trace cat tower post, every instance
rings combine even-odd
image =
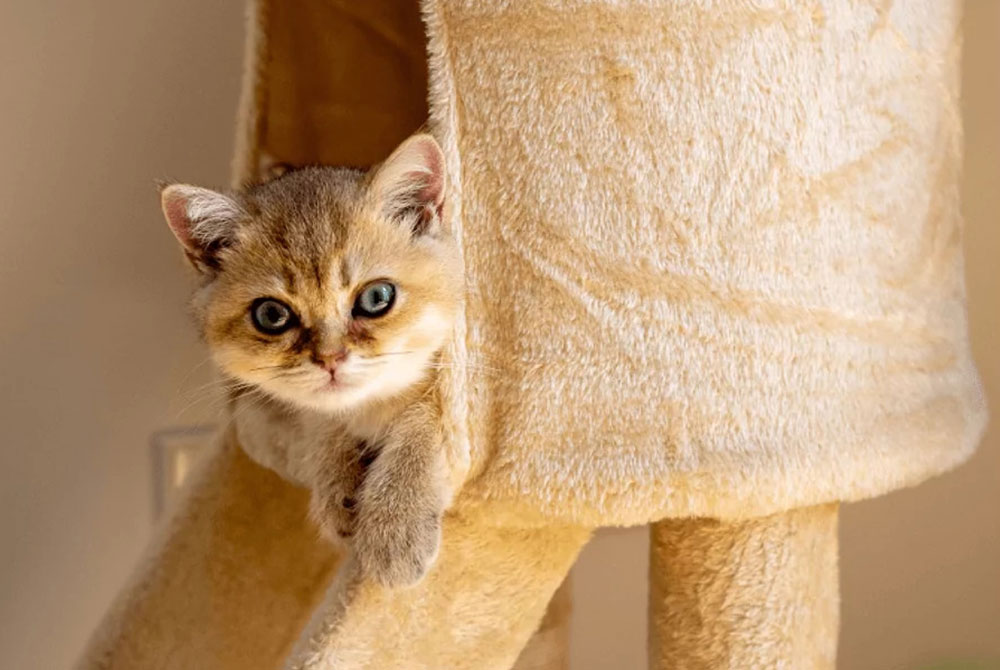
[[[77,666],[80,670],[278,670],[286,667],[289,654],[322,600],[341,561],[307,519],[308,494],[248,458],[229,430],[219,438],[211,456],[187,486],[185,495],[91,639]],[[518,658],[515,670],[565,670],[568,666],[565,641],[569,612],[569,592],[564,588],[556,591],[545,617],[523,650],[524,639],[507,645]],[[530,537],[509,533],[499,535],[505,550],[491,553],[501,562],[518,542],[530,542]],[[544,551],[557,566],[553,573],[557,580],[572,557]],[[510,621],[520,621],[526,638],[536,621],[522,612],[511,613]],[[509,626],[504,620],[495,637],[511,641]],[[556,535],[542,541],[540,550],[559,540]],[[492,648],[492,639],[485,639],[481,646]],[[393,630],[392,624],[382,630],[387,634]],[[535,607],[545,609],[545,599]],[[575,540],[581,531],[570,531]]]
[[[431,668],[508,669],[521,656],[522,668],[565,668],[566,590],[556,590],[593,527],[651,524],[650,668],[833,668],[838,634],[836,505],[912,485],[959,464],[973,452],[986,417],[967,343],[957,179],[962,141],[958,108],[959,2],[950,0],[725,2],[573,0],[370,0],[257,1],[253,6],[235,178],[250,180],[271,162],[370,165],[426,121],[445,151],[449,181],[445,216],[463,251],[468,300],[439,377],[446,433],[461,489],[445,521],[442,556],[425,580],[412,588],[389,592],[359,578],[349,563],[332,579],[337,557],[306,536],[303,494],[248,460],[228,437],[214,473],[193,489],[181,513],[96,636],[84,668]],[[257,512],[266,523],[246,527]]]

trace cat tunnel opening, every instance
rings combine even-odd
[[[264,91],[258,129],[259,162],[285,162],[294,166],[317,164],[367,167],[385,158],[400,141],[422,127],[428,119],[426,37],[418,0],[258,0],[256,20],[268,23],[266,43],[256,45],[264,52],[258,62],[258,91]]]

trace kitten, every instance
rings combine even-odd
[[[162,189],[162,207],[168,223],[202,280],[193,300],[194,313],[216,363],[229,378],[283,405],[285,414],[326,416],[329,438],[310,453],[307,482],[312,490],[312,513],[328,537],[348,537],[363,571],[387,585],[401,585],[419,580],[434,560],[440,541],[440,521],[449,497],[434,382],[435,360],[452,328],[464,287],[457,248],[441,224],[445,179],[443,154],[431,135],[411,136],[381,165],[368,172],[344,168],[306,167],[233,193],[224,194],[180,183]]]

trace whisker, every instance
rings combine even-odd
[[[204,365],[212,360],[212,356],[207,356],[189,370],[177,385],[177,392],[179,392],[193,375],[197,371]]]
[[[174,419],[175,421],[179,419],[194,407],[199,406],[211,410],[224,404],[228,397],[222,393],[214,394],[206,393],[201,396],[188,403],[176,412]]]
[[[359,367],[366,368],[385,365],[391,361],[385,360],[362,360],[358,362],[351,364],[351,367]]]
[[[473,364],[464,364],[464,365],[440,363],[428,363],[427,367],[431,369],[444,370],[454,370],[463,369],[475,372],[482,372],[502,374],[509,371],[499,368]]]
[[[229,384],[230,380],[223,378],[217,378],[187,391],[183,394],[186,398],[203,392],[206,390],[214,390],[218,388],[223,387]]]
[[[271,398],[258,388],[253,388],[240,399],[244,400],[246,404],[242,404],[236,408],[229,418],[230,422],[235,422],[241,416],[250,411],[260,408]]]
[[[176,414],[175,419],[180,417],[193,407],[205,403],[209,408],[221,401],[225,400],[227,396],[225,392],[250,387],[246,383],[227,378],[219,378],[198,387],[187,393],[184,399],[185,404]]]
[[[292,377],[306,375],[312,375],[315,371],[308,369],[291,369],[279,374],[278,377]]]
[[[282,364],[275,365],[268,365],[251,368],[247,371],[252,372],[269,370],[280,369],[292,369],[288,365]]]

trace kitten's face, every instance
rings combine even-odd
[[[215,202],[203,191],[180,191],[187,220],[196,222],[184,245],[207,277],[195,298],[196,311],[215,360],[227,374],[295,405],[336,412],[400,393],[423,377],[450,331],[464,289],[454,244],[439,226],[443,161],[432,139],[420,135],[423,143],[399,158],[400,149],[374,176],[345,169],[313,168],[290,173],[270,182]],[[228,217],[231,222],[224,237],[214,237],[217,221]],[[169,187],[164,193],[165,213],[172,222],[170,190],[193,187]],[[205,236],[198,238],[198,221]]]

